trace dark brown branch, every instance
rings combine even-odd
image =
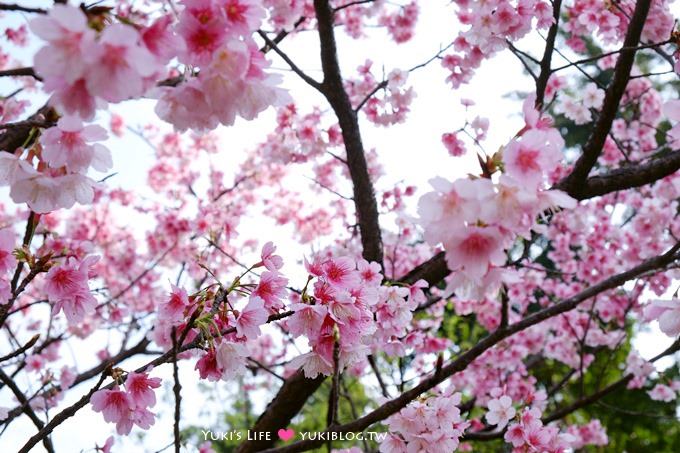
[[[34,128],[30,122],[43,122],[52,124],[56,124],[56,112],[50,106],[44,106],[28,118],[24,124],[5,130],[0,135],[0,151],[4,151],[13,152],[17,149],[23,146],[29,146],[31,143],[31,132]]]
[[[335,340],[333,348],[333,374],[331,382],[331,389],[329,399],[327,417],[327,428],[335,425],[337,421],[338,409],[339,390],[340,368],[340,363],[339,359],[340,353],[340,345],[338,339]]]
[[[599,175],[591,176],[575,191],[566,179],[559,182],[554,188],[564,190],[576,199],[581,200],[607,194],[613,192],[643,186],[654,182],[676,172],[680,167],[680,150],[675,150],[641,164],[624,166]]]
[[[548,81],[551,74],[551,63],[557,35],[559,28],[559,24],[561,5],[561,0],[553,0],[553,18],[554,22],[549,29],[543,56],[540,65],[540,72],[536,80],[536,99],[535,104],[538,109],[542,108]]]
[[[612,51],[603,53],[595,56],[573,61],[567,64],[553,69],[552,73],[558,72],[573,66],[589,63],[591,63],[606,57],[617,54],[628,48],[623,47],[617,50]],[[669,43],[671,41],[667,40],[662,42],[642,45],[635,47],[635,50],[640,50],[652,48],[664,45]]]
[[[315,80],[307,74],[293,62],[291,58],[279,48],[277,44],[272,41],[263,31],[258,30],[258,33],[269,47],[275,51],[288,65],[291,69],[297,75],[308,84],[318,90],[321,90],[321,83]]]
[[[171,335],[173,346],[173,356],[172,360],[173,364],[173,376],[174,380],[173,391],[175,400],[174,417],[174,441],[175,453],[180,453],[181,447],[181,440],[179,427],[180,419],[181,391],[181,385],[179,379],[179,374],[177,360],[177,354],[178,344],[176,334],[176,329],[173,327]],[[189,329],[185,329],[187,332]]]
[[[25,395],[18,387],[14,381],[0,368],[0,379],[12,392],[22,406],[22,410],[39,430],[44,429],[44,423],[38,418]],[[54,453],[54,448],[49,437],[45,437],[38,440],[42,440],[45,448],[49,453]]]
[[[269,432],[271,440],[259,439],[244,442],[237,448],[236,453],[248,453],[261,451],[274,445],[277,430],[288,425],[293,417],[301,410],[307,400],[320,386],[325,379],[324,375],[320,375],[313,379],[307,379],[301,368],[285,381],[279,390],[276,396],[269,404],[251,429],[255,432]]]
[[[347,8],[364,4],[372,3],[376,0],[356,0],[349,3],[336,7],[333,11],[336,12],[340,11]]]
[[[518,50],[510,41],[507,41],[508,46],[511,51],[517,58],[521,63],[525,69],[534,80],[538,84],[538,78],[533,69],[529,65],[525,59],[527,54]]]
[[[59,425],[72,416],[89,401],[91,396],[99,389],[105,378],[106,374],[102,374],[98,382],[90,391],[74,404],[63,410],[58,414],[36,434],[29,439],[24,446],[20,449],[18,453],[27,453],[40,441],[48,438],[49,434]]]
[[[47,10],[40,8],[25,7],[20,5],[14,4],[8,4],[0,3],[0,11],[8,11],[23,12],[30,13],[47,14]]]
[[[583,152],[576,162],[572,171],[560,184],[567,188],[570,194],[575,194],[577,198],[588,175],[601,153],[606,139],[619,108],[620,102],[630,77],[630,72],[633,66],[636,50],[650,6],[651,0],[638,0],[632,17],[629,24],[622,50],[615,66],[613,78],[607,89],[600,114],[586,143],[583,148]]]
[[[347,156],[347,163],[353,185],[355,203],[363,248],[363,257],[368,261],[374,261],[382,265],[383,259],[383,248],[376,200],[372,182],[369,174],[357,117],[344,86],[337,55],[337,49],[334,31],[334,15],[328,0],[315,0],[314,5],[318,23],[318,29],[321,51],[321,59],[324,76],[322,91],[338,118],[342,133]]]
[[[40,336],[39,334],[35,334],[29,341],[19,348],[11,353],[4,356],[0,358],[0,363],[11,359],[23,353],[32,347],[36,343]]]
[[[422,279],[428,282],[429,286],[435,285],[442,281],[445,277],[449,275],[451,271],[447,268],[444,251],[438,253],[430,259],[420,264],[399,280],[404,283],[412,284]]]
[[[5,322],[13,305],[17,298],[25,288],[30,281],[40,272],[40,268],[32,269],[27,277],[22,282],[19,286],[19,280],[24,267],[24,261],[18,261],[10,286],[12,295],[8,302],[0,307],[0,326],[4,325]],[[31,211],[28,217],[22,244],[23,248],[28,248],[32,240],[39,219],[35,213]]]
[[[437,372],[424,379],[417,385],[362,417],[349,423],[329,428],[328,432],[359,432],[399,411],[420,395],[425,392],[435,387],[456,373],[465,369],[479,356],[504,339],[516,333],[550,318],[571,310],[583,302],[603,292],[617,287],[650,271],[658,270],[675,261],[678,257],[677,253],[680,248],[680,242],[665,253],[642,263],[626,271],[608,278],[590,287],[567,299],[532,314],[506,328],[500,328],[485,337],[472,347],[451,361]],[[307,451],[320,445],[324,441],[314,440],[303,440],[281,448],[265,450],[270,453],[295,452]]]
[[[42,81],[42,78],[39,76],[37,74],[32,67],[21,67],[19,68],[14,68],[0,71],[0,77],[13,77],[26,76],[35,78],[37,80]]]
[[[292,32],[296,30],[299,26],[305,22],[307,18],[305,16],[301,16],[294,24],[291,31],[282,30],[270,41],[275,44],[279,44],[287,36]],[[272,48],[267,44],[262,47],[261,46],[260,51],[265,54],[269,52]]]

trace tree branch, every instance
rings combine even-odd
[[[40,432],[44,427],[44,423],[38,418],[26,397],[13,380],[0,368],[0,379],[12,392],[22,406],[23,411],[38,429]],[[54,453],[54,448],[50,439],[46,436],[37,440],[42,440],[45,448],[49,453]]]
[[[40,336],[39,334],[35,334],[29,341],[19,348],[13,352],[6,355],[0,358],[0,363],[11,359],[23,353],[32,347],[36,343]]]
[[[40,441],[47,438],[54,428],[62,423],[67,419],[71,417],[90,400],[90,397],[99,389],[107,374],[103,373],[98,382],[90,391],[74,404],[63,410],[58,414],[36,434],[29,439],[24,446],[20,449],[18,453],[27,453]]]
[[[536,79],[536,97],[535,106],[540,109],[543,105],[548,81],[551,74],[551,61],[557,35],[559,28],[559,24],[561,5],[561,0],[553,0],[553,18],[554,22],[549,29],[543,56],[540,65],[540,72]]]
[[[36,74],[33,67],[19,67],[21,68],[16,68],[4,70],[0,71],[0,77],[5,77],[9,76],[10,77],[27,76],[32,77],[38,81],[42,81],[42,78]]]
[[[174,382],[173,391],[175,399],[174,418],[174,441],[175,453],[180,453],[181,447],[180,440],[181,440],[179,427],[180,417],[181,391],[181,385],[179,379],[179,374],[177,360],[177,354],[178,344],[176,334],[176,328],[173,327],[171,335],[172,337],[173,349],[173,374]],[[186,333],[189,329],[185,329]]]
[[[273,49],[288,65],[295,74],[296,74],[308,84],[314,88],[320,91],[321,89],[321,83],[309,76],[296,65],[287,54],[282,51],[275,42],[270,39],[267,34],[260,30],[256,31],[262,38],[265,42],[269,48]]]
[[[0,4],[0,11],[11,11],[31,13],[47,14],[47,10],[41,8],[37,8],[25,7],[20,5],[14,4]]]
[[[356,114],[344,87],[337,55],[337,49],[334,31],[334,14],[327,0],[315,0],[314,4],[318,23],[318,30],[321,48],[321,59],[324,76],[322,91],[338,118],[342,133],[347,155],[347,163],[353,185],[355,206],[357,213],[363,249],[363,257],[368,261],[375,261],[382,265],[383,258],[382,241],[376,200],[365,157],[361,135]]]
[[[578,190],[574,190],[567,179],[560,181],[554,188],[566,191],[570,195],[578,200],[582,200],[618,191],[643,186],[654,182],[676,172],[680,167],[680,150],[674,150],[656,158],[650,159],[643,164],[625,166],[602,174],[589,177],[585,182],[581,184]]]
[[[625,91],[630,75],[641,34],[650,6],[651,0],[638,0],[632,17],[629,24],[624,43],[615,67],[613,78],[606,91],[599,117],[584,147],[581,155],[576,162],[572,171],[560,184],[567,188],[569,193],[579,197],[582,186],[592,168],[596,163],[617,113],[621,99]]]

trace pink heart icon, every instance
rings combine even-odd
[[[295,433],[294,429],[289,428],[287,429],[279,429],[277,433],[279,438],[284,441],[287,441],[294,437]]]

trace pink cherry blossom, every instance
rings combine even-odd
[[[244,373],[246,369],[245,366],[245,358],[249,355],[247,347],[244,344],[227,341],[223,341],[217,347],[215,355],[217,364],[220,368],[222,373],[220,378],[223,380],[228,381]]]
[[[131,398],[127,393],[119,389],[117,385],[110,389],[99,390],[91,396],[90,401],[92,405],[92,409],[96,412],[101,412],[106,422],[113,423],[119,423],[127,417],[133,405]]]
[[[159,306],[158,315],[159,319],[174,323],[184,320],[185,316],[185,311],[189,305],[189,301],[187,293],[184,289],[172,285],[172,291],[168,300]]]
[[[244,309],[238,315],[235,325],[238,336],[244,337],[249,340],[252,340],[258,337],[261,333],[260,326],[266,322],[268,318],[267,310],[264,307],[264,299],[253,295],[250,299]]]
[[[201,379],[206,379],[209,381],[214,382],[220,380],[222,375],[222,371],[218,365],[216,359],[216,355],[214,350],[209,350],[204,353],[200,359],[196,362],[195,369],[199,371],[199,375]]]
[[[55,5],[46,16],[34,18],[29,24],[32,31],[49,44],[42,48],[35,54],[35,66],[38,73],[49,77],[54,76],[63,77],[68,84],[73,83],[82,76],[86,68],[85,56],[90,49],[94,42],[94,31],[88,27],[86,16],[80,8],[68,5]]]
[[[492,265],[499,266],[505,261],[505,254],[503,250],[505,241],[502,232],[496,227],[469,227],[457,231],[453,231],[451,237],[447,239],[445,246],[447,263],[452,270],[462,270],[469,278],[477,280],[482,278]]]
[[[283,261],[281,257],[273,253],[276,251],[276,247],[272,242],[268,242],[262,247],[261,256],[261,262],[269,271],[274,272],[279,270],[283,265]]]
[[[656,384],[652,390],[648,391],[649,396],[654,400],[659,401],[670,402],[676,399],[677,397],[676,391],[666,385],[660,384]]]
[[[516,412],[512,405],[512,400],[508,395],[503,395],[498,398],[490,400],[487,405],[489,410],[485,416],[488,423],[492,425],[496,425],[500,428],[505,427],[510,420],[514,417]]]
[[[552,146],[549,146],[546,141],[546,134],[535,130],[530,130],[522,136],[521,140],[513,140],[505,149],[503,153],[503,160],[507,174],[532,186],[538,186],[543,179],[545,174],[553,169],[559,161],[561,157],[559,150]]]
[[[130,31],[128,26],[120,24],[115,24],[106,28],[97,42],[88,52],[89,65],[86,78],[88,91],[110,102],[119,102],[129,98],[141,96],[145,90],[143,78],[150,76],[158,70],[155,60],[146,47],[140,45],[137,33]]]
[[[161,379],[156,377],[154,378],[149,378],[147,373],[138,373],[132,372],[129,373],[125,382],[126,391],[130,398],[131,404],[137,407],[150,407],[155,405],[156,401],[155,393],[153,389],[161,387]]]
[[[13,254],[16,240],[15,234],[10,229],[0,230],[0,274],[5,273],[15,268],[17,261]]]
[[[456,133],[446,133],[442,135],[442,142],[451,156],[461,156],[465,154],[466,150],[464,142],[458,138]]]
[[[286,296],[287,292],[286,286],[288,282],[286,278],[281,276],[278,272],[265,271],[262,274],[259,282],[252,294],[264,300],[266,308],[271,311],[275,311],[281,308],[282,306],[281,300]]]
[[[651,302],[646,306],[644,311],[645,319],[649,321],[654,320],[658,320],[661,331],[671,337],[676,337],[680,332],[680,299],[673,299],[671,300],[655,300]]]
[[[259,0],[218,0],[218,4],[225,16],[229,29],[236,34],[245,35],[259,28],[262,20],[265,16],[265,12]]]
[[[312,337],[316,335],[320,329],[327,313],[327,308],[322,305],[312,305],[300,303],[291,304],[291,309],[295,312],[292,317],[287,320],[286,325],[293,336],[305,336]]]
[[[97,125],[84,126],[80,120],[74,117],[62,117],[58,122],[56,127],[50,128],[43,132],[42,139],[43,147],[42,156],[49,165],[54,168],[65,166],[72,172],[82,172],[90,166],[99,171],[106,171],[111,168],[112,164],[109,150],[100,144],[90,144],[89,142],[106,140],[107,136],[105,129]]]
[[[91,256],[80,261],[71,257],[65,264],[51,268],[47,273],[45,287],[49,300],[54,302],[53,313],[63,309],[69,323],[76,323],[82,321],[85,316],[94,312],[97,302],[89,289],[88,282],[91,272],[91,267],[98,261],[99,257]]]

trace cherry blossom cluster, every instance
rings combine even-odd
[[[213,129],[219,124],[232,125],[237,116],[250,121],[271,105],[283,105],[290,100],[287,93],[276,87],[281,79],[266,72],[268,64],[251,35],[259,27],[266,14],[260,0],[186,0],[176,28],[183,44],[183,49],[178,56],[180,62],[197,72],[196,76],[175,87],[164,86],[158,89],[159,102],[156,111],[161,118],[171,123],[179,130],[193,129],[198,130]]]
[[[315,279],[310,294],[303,292],[299,302],[292,304],[293,316],[285,322],[293,337],[304,336],[308,339],[312,350],[308,353],[295,359],[302,365],[307,377],[313,377],[319,374],[331,374],[337,368],[341,370],[363,359],[369,352],[369,342],[376,329],[372,309],[378,302],[378,292],[382,279],[379,265],[362,261],[356,263],[351,257],[325,259],[316,259],[306,265],[309,274]],[[336,347],[338,352],[337,361],[333,354]]]
[[[370,121],[377,125],[386,126],[404,122],[410,110],[410,105],[415,95],[414,90],[406,85],[408,77],[408,72],[396,69],[389,73],[379,96],[373,93],[376,88],[381,86],[381,82],[377,80],[371,70],[373,64],[372,60],[368,60],[358,68],[359,78],[346,80],[345,85],[350,99],[355,106],[365,103],[362,110]]]
[[[106,130],[99,125],[84,125],[80,119],[74,116],[66,116],[59,119],[56,125],[45,130],[40,137],[40,146],[32,148],[27,154],[21,150],[14,154],[4,152],[0,159],[0,185],[10,185],[10,195],[15,203],[26,203],[31,210],[38,213],[45,213],[61,208],[70,208],[77,202],[81,204],[92,204],[97,183],[86,175],[88,169],[92,168],[103,173],[112,167],[112,160],[109,149],[97,142],[107,139]]]
[[[604,96],[602,72],[613,70],[618,54],[596,57],[586,68],[593,78],[550,75],[540,114],[530,96],[524,104],[524,127],[496,155],[480,155],[481,175],[451,181],[438,177],[419,205],[424,242],[408,198],[418,191],[407,179],[396,184],[386,179],[375,150],[364,152],[381,217],[385,263],[363,262],[340,127],[324,105],[302,112],[282,94],[251,34],[260,27],[269,34],[316,26],[311,0],[190,0],[173,4],[172,15],[142,14],[125,1],[111,8],[57,6],[29,25],[46,44],[34,61],[56,111],[39,120],[20,150],[0,154],[0,179],[15,202],[28,204],[35,229],[31,245],[19,249],[13,225],[25,222],[26,215],[0,204],[0,313],[12,303],[4,329],[14,335],[8,353],[28,335],[41,334],[35,346],[2,364],[3,369],[41,384],[29,407],[42,413],[58,406],[71,386],[99,373],[96,368],[130,348],[132,337],[153,345],[142,353],[167,357],[179,346],[178,358],[205,380],[243,383],[241,389],[268,392],[301,366],[307,376],[352,373],[369,396],[404,388],[436,374],[442,362],[469,348],[468,336],[454,332],[463,325],[474,339],[516,322],[669,249],[679,234],[680,175],[669,175],[653,184],[581,201],[577,211],[550,209],[574,206],[574,200],[550,188],[567,176],[574,149],[567,148],[554,124],[581,131],[599,118]],[[680,301],[670,297],[678,271],[645,274],[624,286],[602,292],[573,309],[505,338],[448,379],[449,391],[422,396],[386,421],[390,431],[381,451],[470,451],[474,446],[464,434],[491,433],[511,444],[516,452],[539,451],[555,452],[608,444],[604,420],[541,422],[576,398],[566,386],[553,394],[534,363],[580,375],[593,371],[602,355],[613,357],[609,370],[665,409],[676,403],[680,383],[632,350],[623,364],[617,352],[629,348],[630,321],[655,322],[671,338],[680,334]],[[675,150],[680,135],[680,102],[663,103],[672,86],[643,75],[644,63],[634,69],[592,175],[649,164]],[[552,7],[543,0],[457,2],[459,20],[467,27],[442,59],[454,86],[467,81],[481,62],[534,29],[552,24]],[[158,111],[176,130],[145,124],[137,130],[118,114],[112,114],[109,129],[116,138],[133,131],[154,148],[156,160],[146,175],[151,197],[94,183],[87,174],[112,167],[102,127],[82,124],[106,105],[144,96],[159,98]],[[106,371],[115,382],[94,394],[91,405],[123,435],[152,426],[159,378],[114,368]],[[560,20],[573,51],[591,57],[591,41],[619,50],[635,2],[566,1]],[[394,70],[380,79],[367,61],[345,85],[353,107],[360,107],[373,125],[389,126],[406,120],[415,94],[405,71]],[[369,35],[373,23],[381,24],[398,44],[411,39],[422,2],[400,5],[380,0],[366,3],[332,1],[336,26],[355,38]],[[216,133],[180,134],[183,129],[203,130],[254,116],[271,104],[286,101],[278,107],[276,128],[230,175]],[[255,214],[291,231],[293,241],[313,247],[306,286],[289,283],[272,243],[262,246],[244,221]],[[480,142],[493,133],[486,118],[478,117],[440,137],[449,154],[468,158],[465,141]],[[448,285],[402,284],[399,279],[443,250],[451,270]],[[673,25],[666,0],[654,1],[643,34],[643,44],[668,40]],[[64,366],[66,347],[102,334],[108,340],[96,343],[95,368]],[[13,96],[0,100],[1,122],[22,120],[31,102]],[[4,31],[11,45],[26,45],[26,26]],[[0,408],[0,421],[10,420],[27,407],[18,399],[11,408]],[[309,191],[288,183],[309,169]],[[380,373],[388,390],[375,388],[366,373]],[[22,76],[23,93],[33,93],[39,81]],[[251,267],[239,263],[249,252],[260,254]],[[20,262],[19,289],[13,289],[9,280]],[[0,69],[18,66],[0,51]],[[98,451],[110,451],[114,440],[110,437]],[[306,340],[310,352],[301,356],[298,347]],[[208,441],[198,448],[203,453],[213,452]],[[469,415],[463,420],[461,397]],[[573,144],[579,133],[564,137]]]
[[[451,156],[455,157],[464,156],[467,150],[465,142],[460,137],[464,135],[468,136],[477,146],[481,146],[480,143],[486,139],[489,126],[489,122],[488,118],[477,116],[472,120],[466,120],[464,125],[454,132],[449,132],[442,134],[441,140],[443,145]],[[462,99],[461,103],[467,111],[469,107],[474,105],[474,101],[467,99]]]
[[[99,256],[89,256],[81,260],[75,257],[70,257],[66,261],[52,267],[45,276],[45,289],[49,299],[53,304],[53,314],[62,310],[70,324],[76,324],[82,321],[87,316],[93,313],[97,305],[97,301],[90,291],[88,280],[96,276],[93,271],[94,264],[99,260]]]
[[[515,41],[529,33],[532,29],[532,21],[536,19],[536,28],[545,29],[553,22],[552,8],[548,2],[541,0],[524,0],[514,1],[496,0],[481,2],[465,0],[457,0],[453,2],[458,6],[457,16],[460,24],[471,26],[467,30],[460,32],[454,42],[455,53],[449,53],[442,58],[442,66],[450,72],[446,80],[455,88],[470,81],[481,62],[507,47],[506,40]]]
[[[461,400],[461,393],[455,393],[450,389],[435,396],[431,396],[423,401],[417,401],[413,402],[396,414],[388,418],[385,423],[389,429],[389,434],[380,445],[380,451],[384,453],[404,453],[422,451],[437,453],[447,453],[458,449],[460,439],[470,423],[463,420],[459,407]]]
[[[578,125],[587,123],[592,120],[592,111],[597,111],[601,108],[604,97],[604,91],[598,87],[594,82],[589,82],[578,96],[572,97],[561,95],[558,102],[557,110]]]
[[[106,102],[117,103],[128,99],[141,97],[162,73],[165,65],[172,56],[173,45],[168,28],[169,22],[166,18],[141,32],[131,25],[116,23],[106,26],[99,33],[95,28],[94,17],[89,17],[83,9],[74,6],[57,4],[45,16],[37,17],[30,22],[31,30],[47,44],[35,54],[34,63],[36,70],[44,79],[45,90],[52,93],[51,103],[61,112],[79,116],[86,121],[92,119],[98,106]]]
[[[527,238],[531,237],[531,230],[538,228],[534,220],[545,210],[554,206],[573,207],[575,203],[565,194],[555,190],[545,190],[545,183],[550,172],[554,171],[561,159],[564,143],[557,130],[551,127],[549,119],[540,115],[533,107],[533,98],[528,98],[524,105],[526,127],[502,150],[502,156],[495,156],[493,165],[502,165],[503,173],[497,178],[465,178],[450,182],[442,178],[437,178],[430,181],[436,191],[423,195],[418,206],[427,241],[434,245],[442,243],[445,249],[448,267],[456,273],[448,286],[451,290],[466,288],[472,290],[483,286],[491,291],[499,286],[506,257],[505,250],[509,248],[517,235]]]
[[[161,378],[150,378],[147,372],[130,372],[125,377],[123,390],[116,384],[110,389],[99,390],[92,395],[91,400],[92,409],[96,412],[101,412],[105,421],[116,424],[116,430],[119,435],[127,435],[135,425],[143,429],[148,429],[155,423],[155,415],[148,409],[156,404],[155,389],[161,387]],[[122,379],[121,375],[118,379]]]
[[[195,366],[201,378],[215,381],[220,379],[230,380],[246,371],[246,358],[252,354],[249,349],[261,334],[260,326],[266,323],[270,314],[277,314],[283,307],[283,299],[287,293],[287,279],[280,275],[279,271],[283,264],[282,258],[274,253],[276,249],[270,242],[262,248],[261,260],[250,269],[263,267],[267,270],[261,273],[258,285],[242,285],[239,276],[230,287],[217,294],[207,291],[202,291],[191,297],[182,289],[174,286],[169,298],[158,307],[158,319],[150,338],[157,344],[166,348],[174,347],[172,340],[173,331],[177,336],[184,335],[189,342],[201,334],[208,342],[208,347],[200,353],[200,357]],[[250,293],[246,299],[237,305],[233,293]]]
[[[575,1],[566,8],[568,17],[564,27],[565,31],[569,32],[570,36],[566,43],[576,52],[585,52],[586,44],[581,36],[598,36],[606,45],[622,41],[625,34],[636,2],[629,0],[615,3],[611,3],[603,0]],[[668,0],[654,0],[651,5],[642,33],[642,39],[648,42],[661,42],[669,38],[674,24],[674,18],[670,11]]]
[[[509,425],[504,437],[507,443],[511,443],[514,448],[513,452],[534,451],[538,451],[554,453],[560,453],[571,447],[572,435],[565,433],[560,433],[558,427],[551,425],[545,426],[541,420],[541,411],[534,407],[525,409],[521,413],[519,422]]]

